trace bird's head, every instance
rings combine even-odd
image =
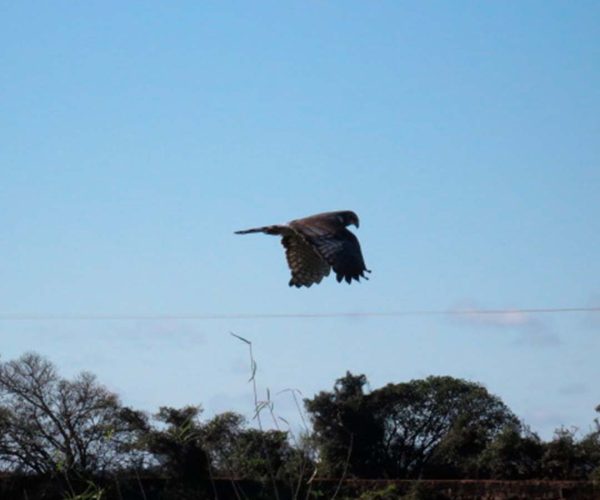
[[[338,213],[338,217],[340,217],[341,222],[346,226],[353,225],[357,227],[358,229],[359,225],[359,219],[356,213],[352,211],[342,211]]]

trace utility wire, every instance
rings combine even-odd
[[[336,318],[349,318],[425,316],[464,316],[538,314],[593,313],[600,313],[600,307],[561,307],[559,308],[523,308],[501,309],[459,309],[437,310],[413,310],[349,312],[338,312],[322,313],[318,312],[298,313],[253,313],[191,314],[64,314],[0,313],[0,321],[104,321],[115,320],[119,321],[138,320],[158,321],[165,320],[243,320],[266,319],[313,319]]]

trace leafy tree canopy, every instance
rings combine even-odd
[[[390,384],[368,393],[364,389],[367,383],[365,375],[348,374],[337,381],[332,392],[321,392],[315,398],[304,401],[311,416],[324,467],[330,474],[340,474],[346,467],[349,473],[362,477],[420,477],[441,464],[448,466],[459,457],[474,456],[481,452],[502,429],[509,425],[518,425],[518,420],[500,399],[492,395],[481,385],[452,377],[434,377],[397,384]]]

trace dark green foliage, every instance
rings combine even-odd
[[[478,384],[450,377],[430,377],[400,384],[390,384],[373,393],[380,417],[386,422],[387,472],[396,477],[429,477],[440,474],[439,467],[444,466],[449,471],[444,475],[465,477],[465,471],[473,472],[473,462],[493,438],[504,426],[518,422],[515,416],[496,396],[490,395],[484,387]]]
[[[377,419],[369,400],[363,390],[367,382],[365,375],[355,376],[348,372],[345,377],[338,379],[332,392],[321,392],[311,400],[305,400],[306,408],[311,417],[321,459],[319,474],[334,477],[340,477],[346,474],[351,476],[372,478],[381,476],[381,453],[384,435],[383,421]]]
[[[545,451],[541,460],[542,476],[549,479],[588,479],[600,465],[600,436],[598,431],[592,432],[579,441],[574,430],[562,428],[555,431],[555,437],[545,445]]]
[[[245,429],[238,437],[232,458],[236,468],[234,469],[239,477],[256,479],[266,481],[269,476],[269,470],[273,471],[276,478],[283,473],[285,464],[291,452],[286,433],[278,431],[260,431],[256,429]]]
[[[176,409],[168,407],[161,407],[155,418],[158,422],[163,423],[166,427],[162,429],[148,428],[141,438],[140,445],[143,449],[152,454],[159,462],[163,471],[176,480],[184,484],[192,485],[209,477],[209,463],[207,453],[203,446],[201,435],[201,425],[198,418],[200,407],[188,406],[181,409]]]
[[[374,489],[362,493],[358,500],[395,500],[401,497],[401,496],[396,485],[392,484],[389,484],[382,488]]]
[[[298,440],[281,430],[250,427],[243,416],[229,411],[202,421],[200,406],[162,407],[154,416],[122,406],[117,396],[96,382],[92,375],[84,373],[72,380],[61,379],[51,363],[37,355],[31,353],[15,361],[0,364],[0,471],[11,472],[15,485],[0,481],[0,493],[10,499],[10,492],[27,490],[29,483],[38,485],[27,492],[27,498],[90,498],[189,499],[218,498],[359,498],[366,500],[451,498],[456,481],[437,487],[426,479],[565,480],[600,480],[600,422],[596,418],[593,430],[582,436],[574,430],[560,428],[551,441],[544,442],[521,423],[502,401],[479,384],[450,377],[431,377],[367,390],[367,377],[350,373],[337,380],[332,391],[323,391],[304,402],[314,427]],[[465,491],[485,486],[491,496],[494,482],[477,485],[468,481],[460,485]],[[254,409],[268,411],[277,423],[271,400]],[[396,479],[420,479],[412,484]]]
[[[202,426],[202,438],[211,459],[213,470],[219,475],[233,477],[237,477],[237,465],[235,459],[237,444],[240,435],[245,421],[242,415],[232,412],[226,412],[216,416]]]
[[[477,457],[505,425],[517,425],[517,419],[497,397],[491,395],[480,385],[449,377],[435,377],[398,384],[391,384],[367,394],[362,390],[367,383],[365,375],[355,376],[349,373],[338,380],[332,392],[321,392],[314,399],[304,401],[311,416],[324,467],[329,474],[340,475],[345,469],[351,476],[366,477],[414,478],[436,475],[459,477],[469,468],[469,461],[473,462],[472,468],[476,469]]]
[[[544,445],[540,438],[526,429],[522,431],[521,426],[510,425],[503,429],[482,453],[480,464],[485,476],[495,479],[530,479],[540,477],[541,469],[541,459],[544,453]]]
[[[213,468],[215,474],[222,477],[249,478],[266,482],[272,473],[275,479],[284,481],[302,474],[302,468],[306,471],[311,470],[309,457],[302,450],[291,445],[286,432],[275,430],[262,431],[245,427],[245,420],[241,415],[231,412],[227,412],[216,416],[205,424],[202,429],[202,438],[210,456]]]

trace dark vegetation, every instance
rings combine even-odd
[[[280,428],[271,401],[257,402],[252,427],[242,415],[229,411],[204,420],[199,405],[180,408],[161,407],[153,416],[128,407],[87,372],[71,380],[61,378],[52,363],[36,354],[28,354],[16,360],[0,363],[0,498],[140,499],[233,498],[340,498],[384,499],[391,498],[484,498],[476,495],[457,496],[457,491],[467,491],[473,482],[455,480],[478,480],[478,488],[494,488],[498,481],[527,481],[527,488],[550,488],[542,480],[564,481],[561,491],[572,481],[588,481],[571,498],[594,498],[599,492],[595,482],[600,481],[600,422],[596,419],[585,434],[566,428],[558,429],[551,440],[545,441],[528,429],[500,399],[478,384],[450,377],[436,377],[391,384],[368,392],[366,376],[348,373],[336,381],[332,391],[323,391],[304,401],[305,411],[313,426],[300,435]],[[273,430],[262,425],[261,414],[271,418]],[[516,493],[509,498],[533,498],[531,491],[520,496]]]

